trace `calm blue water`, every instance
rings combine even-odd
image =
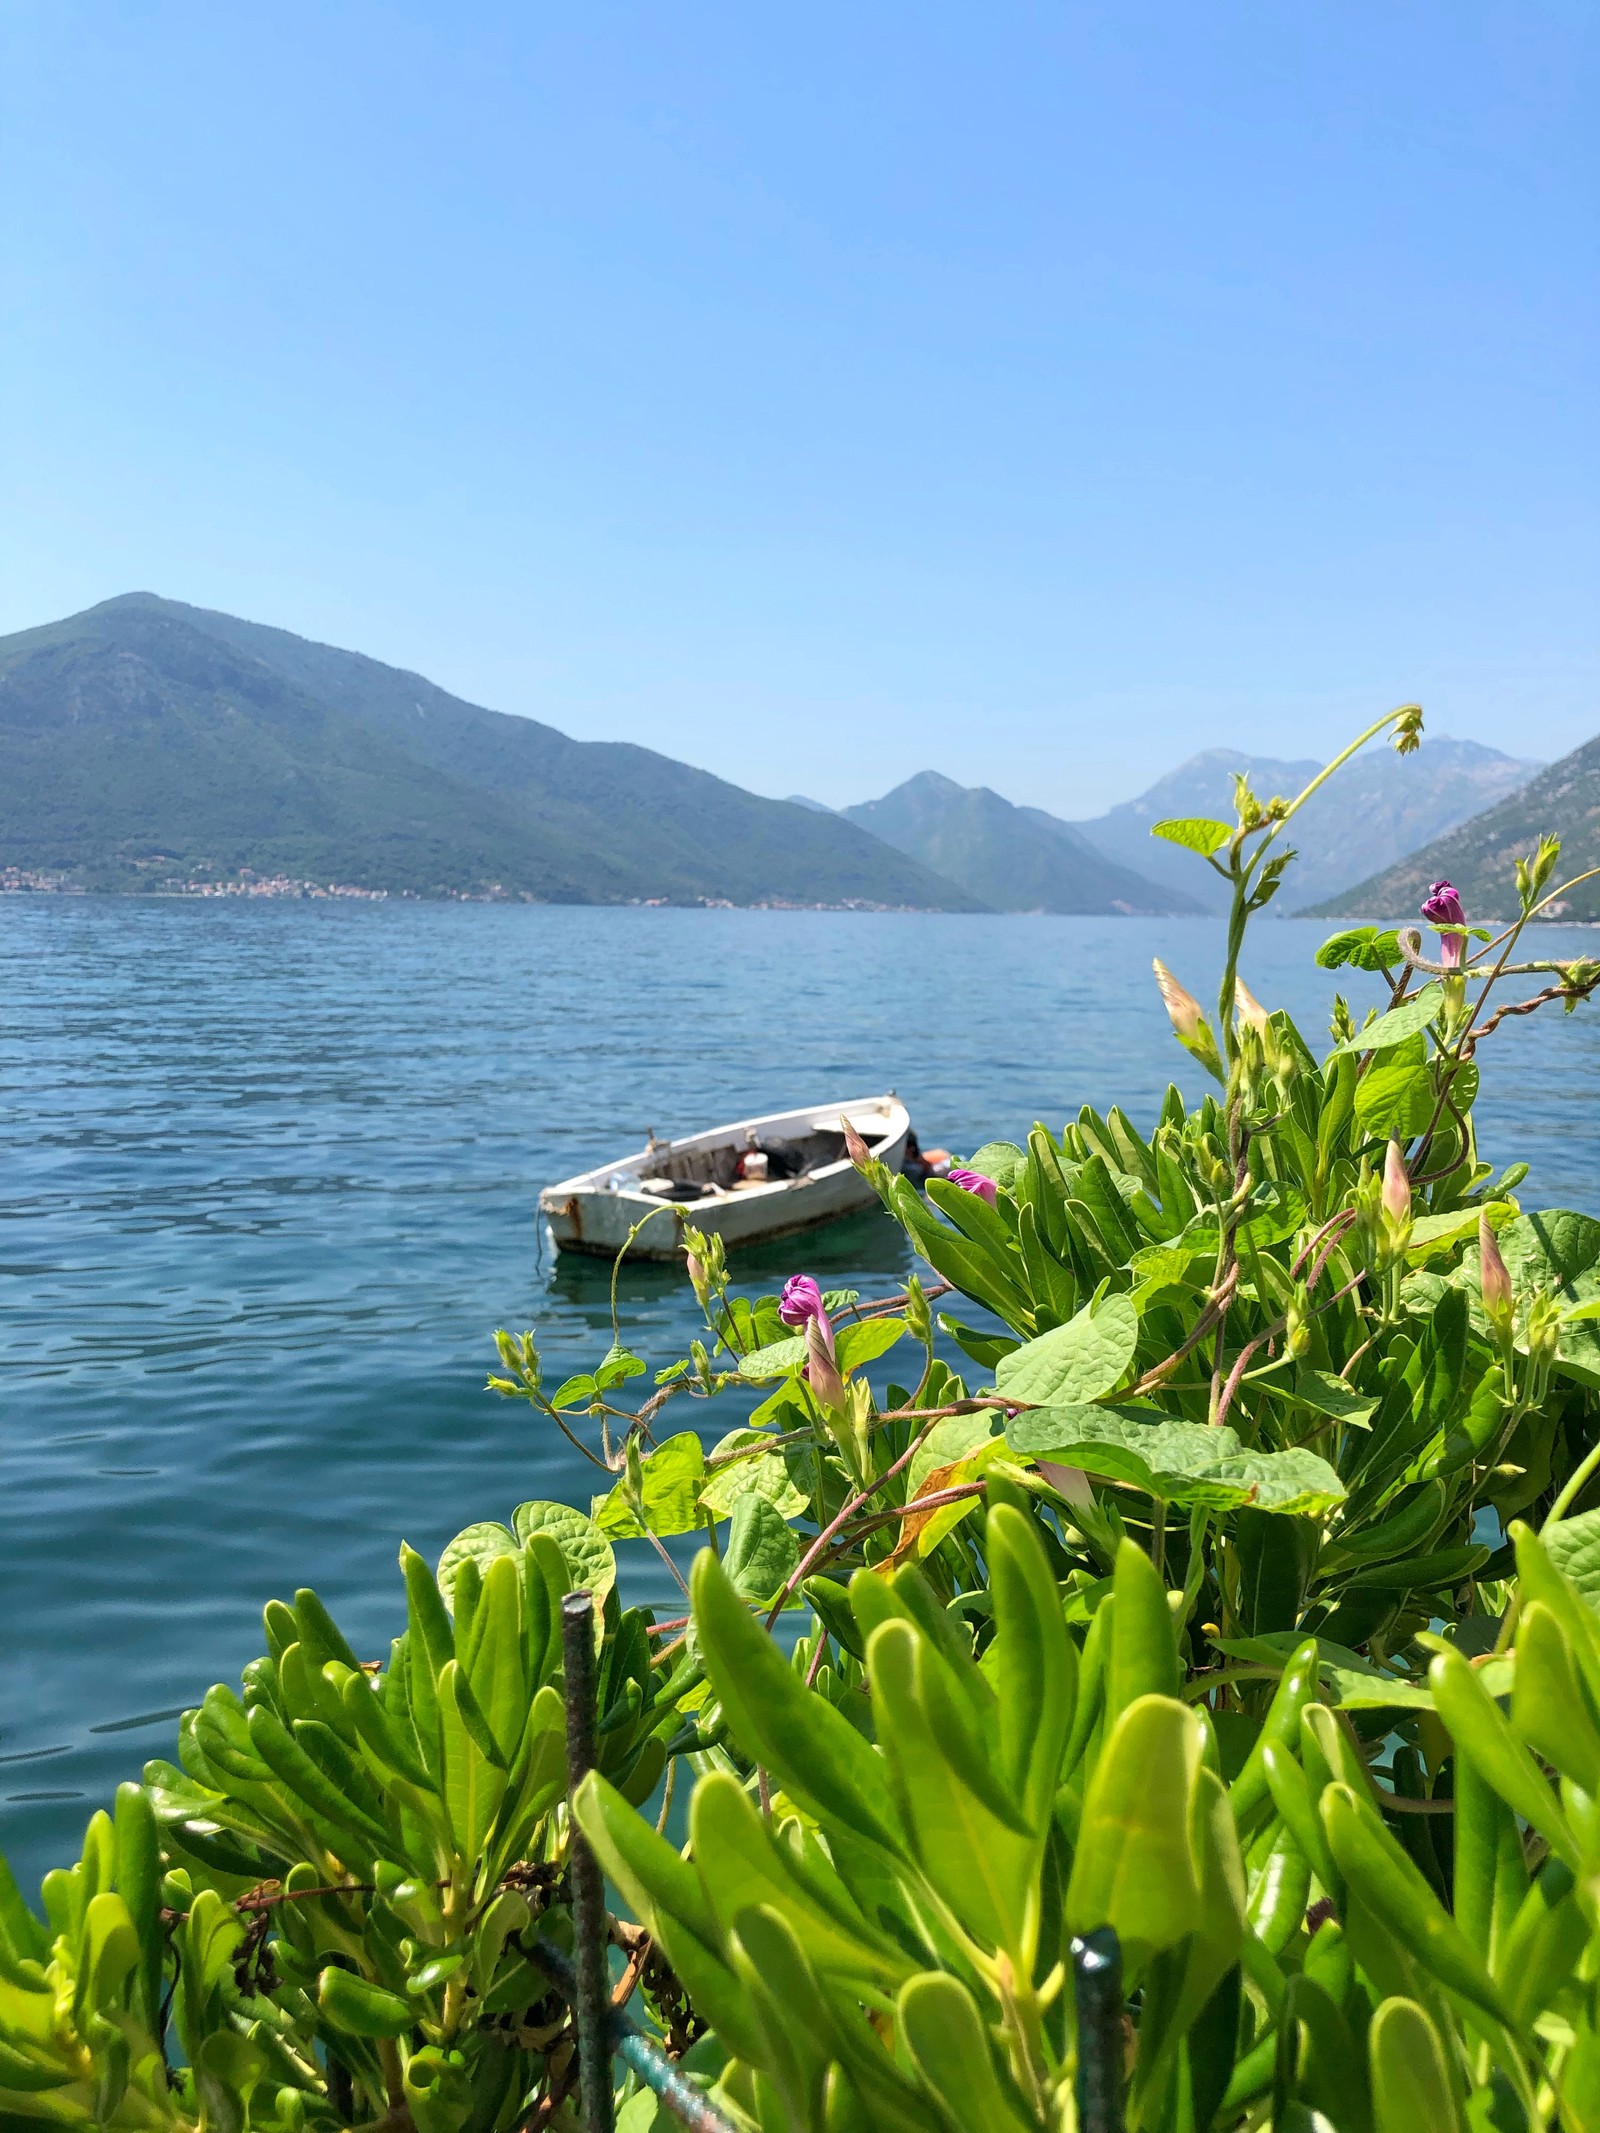
[[[378,1654],[396,1627],[400,1537],[432,1555],[461,1526],[542,1494],[588,1502],[594,1474],[523,1408],[482,1391],[495,1325],[537,1326],[557,1381],[604,1347],[606,1270],[540,1256],[536,1189],[642,1140],[789,1104],[895,1086],[925,1138],[962,1150],[1114,1099],[1145,1120],[1184,1057],[1170,1038],[1148,969],[1158,950],[1199,993],[1215,981],[1221,930],[1211,922],[7,899],[0,908],[0,1841],[29,1880],[78,1837],[85,1815],[150,1755],[170,1752],[173,1714],[258,1651],[263,1600],[315,1583],[359,1646]],[[1543,1014],[1485,1051],[1484,1154],[1535,1163],[1526,1195],[1600,1209],[1600,1017]],[[907,1266],[897,1230],[866,1216],[741,1266],[763,1286],[798,1265],[869,1291],[898,1283]],[[1259,928],[1245,971],[1257,995],[1320,1028],[1333,987],[1310,961],[1323,927],[1284,923]],[[691,1326],[688,1292],[671,1269],[625,1275],[626,1314],[656,1362],[678,1352]],[[666,1600],[666,1575],[645,1551],[627,1569],[635,1598]]]

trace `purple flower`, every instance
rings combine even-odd
[[[1432,884],[1428,897],[1421,906],[1421,917],[1441,930],[1440,962],[1448,968],[1458,968],[1464,960],[1465,936],[1463,932],[1443,929],[1465,927],[1465,914],[1458,892],[1446,878]]]
[[[1460,925],[1465,923],[1465,914],[1457,891],[1446,878],[1432,884],[1428,896],[1421,908],[1421,916],[1430,923],[1436,925]]]
[[[983,1174],[964,1168],[952,1168],[947,1174],[949,1182],[980,1197],[992,1206],[996,1204],[998,1188],[995,1181]]]
[[[825,1316],[822,1293],[816,1281],[808,1275],[800,1274],[789,1278],[781,1291],[778,1310],[784,1324],[797,1328],[804,1326],[810,1318]]]

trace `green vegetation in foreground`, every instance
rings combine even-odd
[[[136,593],[0,641],[0,866],[58,875],[89,888],[134,890],[255,873],[431,895],[500,895],[579,903],[710,900],[975,909],[971,896],[837,817],[754,796],[718,778],[636,746],[577,742],[541,723],[470,706],[417,676],[273,629]]]
[[[1526,998],[1587,999],[1600,969],[1524,955],[1524,929],[1554,895],[1554,839],[1517,864],[1516,921],[1494,939],[1442,888],[1428,900],[1431,937],[1353,927],[1320,960],[1383,988],[1362,1020],[1341,999],[1325,1056],[1241,982],[1249,919],[1276,895],[1291,854],[1279,841],[1325,772],[1295,798],[1157,825],[1227,882],[1233,916],[1214,1015],[1158,964],[1176,1034],[1218,1084],[1193,1110],[1172,1090],[1147,1133],[1114,1108],[984,1148],[926,1193],[855,1155],[937,1281],[871,1301],[795,1274],[777,1297],[738,1294],[715,1236],[684,1235],[704,1337],[652,1371],[619,1319],[595,1367],[547,1390],[534,1335],[501,1333],[495,1387],[562,1432],[596,1467],[590,1509],[536,1502],[459,1534],[434,1568],[403,1547],[404,1625],[387,1656],[358,1655],[310,1591],[265,1609],[266,1653],[182,1720],[177,1764],[150,1764],[30,1906],[0,1876],[0,2124],[19,2129],[577,2133],[573,2026],[554,1979],[571,1948],[573,1816],[611,1877],[616,1992],[742,2133],[1232,2133],[1491,2133],[1600,2123],[1600,1222],[1573,1210],[1529,1210],[1477,1154],[1472,1118],[1488,1041]],[[574,1585],[599,1602],[599,1762],[568,1808],[556,1615]],[[618,1595],[613,1542],[706,1534],[678,1618],[659,1622]],[[617,2091],[622,2133],[670,2124],[630,2073]],[[734,1402],[725,1434],[669,1426],[677,1402]],[[1074,1947],[1111,1966],[1080,2028]],[[1421,716],[1410,708],[1373,727],[1411,747]],[[969,1360],[959,1375],[935,1352],[936,1324]],[[667,1835],[686,1783],[688,1844]]]

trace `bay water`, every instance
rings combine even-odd
[[[1223,947],[1216,922],[258,901],[197,901],[0,897],[0,1841],[26,1885],[76,1846],[85,1817],[150,1756],[172,1754],[176,1714],[262,1649],[261,1603],[314,1584],[363,1654],[383,1653],[402,1615],[395,1553],[402,1536],[432,1558],[460,1527],[540,1496],[587,1502],[602,1478],[528,1409],[484,1391],[495,1326],[537,1329],[550,1383],[594,1362],[609,1341],[608,1267],[552,1255],[536,1221],[538,1187],[641,1145],[739,1116],[896,1088],[924,1141],[959,1151],[1117,1101],[1147,1127],[1170,1077],[1197,1098],[1201,1079],[1172,1039],[1149,969],[1158,952],[1199,995],[1213,989]],[[1478,1130],[1486,1159],[1533,1163],[1522,1202],[1600,1208],[1600,1015],[1546,1010],[1485,1045]],[[873,1214],[735,1260],[738,1280],[766,1289],[800,1268],[871,1295],[900,1285],[911,1263],[898,1229]],[[1336,981],[1312,962],[1325,925],[1261,923],[1244,961],[1251,989],[1320,1039]],[[698,1320],[678,1270],[634,1265],[621,1278],[623,1330],[655,1366],[681,1353]],[[676,1592],[644,1546],[623,1552],[628,1596],[661,1605]],[[1592,953],[1592,936],[1549,931],[1541,952]],[[1342,972],[1358,1011],[1378,998],[1379,980]]]

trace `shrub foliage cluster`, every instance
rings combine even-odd
[[[611,1882],[614,1992],[730,2124],[762,2133],[1068,2133],[1121,2123],[1150,2130],[1600,2127],[1600,1507],[1600,1220],[1520,1204],[1521,1165],[1494,1176],[1473,1131],[1483,1047],[1509,1017],[1589,996],[1600,966],[1528,954],[1558,856],[1548,842],[1518,868],[1519,919],[1491,939],[1438,884],[1421,929],[1352,929],[1320,955],[1385,987],[1363,1021],[1340,999],[1327,1051],[1250,995],[1239,973],[1249,920],[1279,887],[1296,800],[1239,789],[1236,821],[1160,825],[1228,879],[1234,908],[1214,1013],[1157,965],[1177,1037],[1216,1079],[1198,1108],[1171,1091],[1147,1133],[1114,1108],[987,1147],[924,1192],[855,1153],[928,1272],[879,1300],[793,1278],[778,1297],[739,1293],[713,1235],[683,1236],[704,1336],[654,1368],[615,1334],[595,1368],[547,1389],[533,1336],[501,1334],[495,1387],[562,1431],[598,1468],[590,1509],[539,1501],[459,1535],[435,1567],[403,1548],[405,1627],[381,1660],[355,1653],[313,1592],[266,1607],[266,1652],[182,1720],[176,1763],[151,1763],[29,1905],[0,1863],[0,2123],[8,2127],[466,2133],[582,2124],[563,1962],[573,1947],[570,1852],[581,1829]],[[597,1600],[598,1762],[569,1801],[558,1608],[580,1586]],[[704,1535],[678,1619],[622,1604],[612,1543]],[[617,2089],[624,2133],[671,2123],[631,2074]],[[721,1398],[736,1427],[670,1427]],[[1420,720],[1409,709],[1373,728],[1411,746]]]

